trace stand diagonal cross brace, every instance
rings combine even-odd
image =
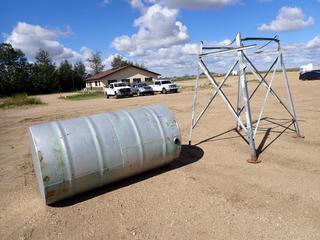
[[[242,128],[245,129],[244,125],[241,120],[238,116],[230,101],[229,100],[222,90],[218,85],[214,78],[213,77],[210,73],[208,69],[204,63],[200,58],[199,60],[199,64],[205,74],[208,78],[211,83],[215,88],[218,94],[220,94],[221,97],[230,111],[233,116],[234,116]]]
[[[279,39],[277,37],[273,38],[243,38],[242,40],[239,32],[234,41],[238,45],[235,47],[230,47],[230,45],[223,47],[216,47],[204,46],[201,41],[200,51],[198,57],[198,73],[195,84],[195,92],[193,102],[191,123],[189,135],[189,146],[191,143],[193,130],[208,109],[217,95],[221,97],[226,106],[236,121],[237,129],[243,129],[247,135],[247,142],[249,142],[251,157],[247,162],[254,163],[259,163],[257,151],[255,145],[255,138],[265,107],[269,94],[273,95],[289,114],[295,127],[295,131],[298,136],[301,136],[289,84],[284,64],[282,52]],[[277,56],[263,77],[249,58],[244,52],[246,50],[256,48],[256,44],[244,46],[243,41],[269,41],[261,47],[257,48],[260,50],[253,53],[257,54],[262,53],[264,48],[272,42],[275,42],[278,46],[277,51]],[[203,60],[203,58],[220,54],[231,53],[233,52],[237,53],[236,59],[225,75],[220,84],[216,81]],[[195,113],[198,94],[198,84],[201,71],[205,74],[212,86],[214,91],[208,102],[196,119],[195,117]],[[226,94],[223,92],[222,88],[232,72],[238,64],[239,66],[239,76],[238,85],[237,106],[236,110],[232,105]],[[255,129],[253,130],[252,125],[253,121],[251,115],[250,101],[262,84],[267,90],[267,91],[260,109],[259,116],[257,120]],[[273,80],[274,79],[279,64],[283,73],[284,82],[289,99],[290,109],[287,107],[272,87]],[[249,97],[246,76],[246,67],[258,78],[259,83]],[[246,121],[245,125],[240,118],[242,112],[245,112]],[[268,75],[272,70],[272,77],[269,83],[266,79]],[[218,50],[216,51],[203,53],[204,50]],[[240,107],[240,102],[241,98],[244,106]]]
[[[206,111],[216,96],[217,96],[218,92],[216,89],[214,93],[205,107],[199,115],[197,119],[196,119],[193,127],[191,128],[194,128],[197,124],[198,122]],[[224,78],[221,82],[218,87],[219,91],[221,89],[225,82],[228,78],[231,73],[237,64],[238,62],[238,60],[237,59],[230,69]]]
[[[246,59],[249,63],[248,67],[255,76],[258,77],[259,81],[268,89],[269,88],[269,84],[268,83],[265,79],[259,72],[249,59],[248,59],[246,55],[244,53],[244,55]],[[287,111],[290,114],[294,121],[296,121],[296,117],[293,114],[287,107],[276,93],[272,88],[270,90],[272,94],[279,102]]]
[[[262,76],[260,77],[259,75],[258,80],[259,78],[259,83],[256,87],[251,94],[249,98],[249,102],[254,95],[263,82],[261,79],[265,79],[276,63],[278,58],[275,59],[275,60],[264,76],[263,78]],[[244,105],[239,111],[238,114],[240,115],[244,109]]]

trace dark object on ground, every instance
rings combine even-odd
[[[311,70],[313,71],[309,71],[299,75],[299,79],[302,80],[320,80],[320,70]]]

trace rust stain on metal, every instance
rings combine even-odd
[[[49,176],[45,176],[43,180],[43,181],[48,182],[50,180]]]
[[[43,160],[43,156],[41,152],[42,151],[38,151],[39,161],[42,162]]]
[[[47,192],[47,197],[50,198],[54,196],[55,195],[55,191],[53,190]]]

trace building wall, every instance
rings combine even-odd
[[[97,81],[86,82],[86,88],[90,90],[99,90],[103,89],[104,83],[99,80],[95,80]]]
[[[95,81],[87,82],[86,81],[86,85],[87,89],[90,89],[94,90],[98,88],[99,89],[103,89],[103,87],[108,86],[108,83],[115,81],[122,81],[130,83],[133,83],[134,81],[138,81],[139,78],[141,82],[145,82],[147,77],[151,82],[156,79],[157,79],[158,75],[143,70],[137,69],[133,67],[129,67],[114,73],[104,78]]]

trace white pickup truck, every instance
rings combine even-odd
[[[150,85],[152,88],[154,92],[160,92],[164,94],[169,93],[167,92],[172,92],[176,93],[178,92],[178,88],[176,84],[173,83],[169,80],[156,80],[154,83],[154,85]]]
[[[127,86],[125,83],[121,82],[113,82],[115,83],[110,83],[108,88],[104,88],[104,92],[107,98],[111,97],[109,96],[113,96],[116,98],[124,96],[133,96],[133,91],[132,93],[131,87]]]

